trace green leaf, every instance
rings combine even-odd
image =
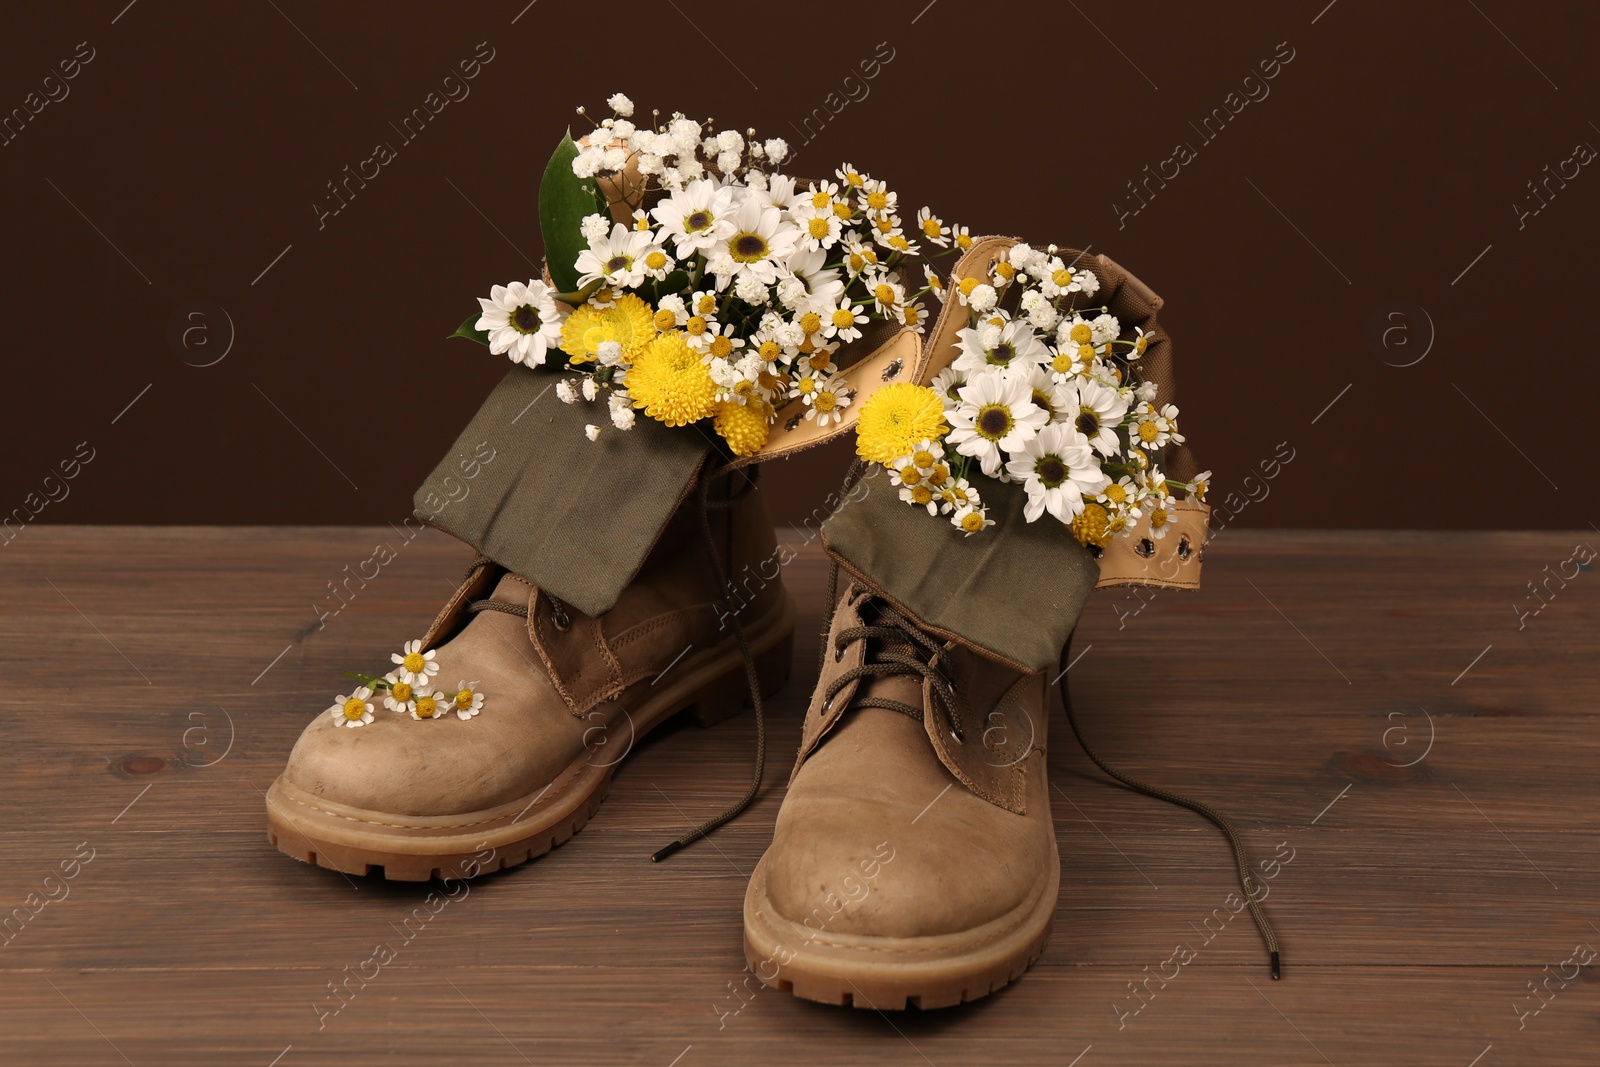
[[[470,315],[449,337],[460,337],[475,341],[487,347],[490,343],[487,332],[476,328],[474,324],[481,316],[481,312]]]
[[[575,307],[585,302],[602,284],[600,279],[595,279],[580,289],[570,292],[560,292],[553,294],[555,299]]]
[[[577,256],[588,246],[581,233],[581,220],[588,215],[607,210],[593,181],[578,178],[573,172],[572,163],[579,152],[569,129],[551,157],[539,186],[539,216],[546,256],[546,265],[556,289],[565,292],[576,290],[578,273],[575,267]]]

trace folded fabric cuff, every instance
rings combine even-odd
[[[605,403],[562,403],[555,393],[556,374],[516,366],[505,376],[414,496],[416,514],[587,615],[598,616],[611,609],[636,574],[666,524],[689,491],[712,443],[699,433],[640,417],[628,431],[612,428]],[[595,442],[585,436],[587,423],[603,428]]]

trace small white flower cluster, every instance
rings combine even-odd
[[[1159,449],[1184,442],[1174,404],[1156,405],[1157,384],[1139,381],[1138,364],[1151,339],[1138,327],[1126,338],[1120,321],[1105,308],[1081,303],[1101,288],[1095,273],[1064,262],[1054,245],[1042,251],[1019,243],[1000,255],[985,275],[955,278],[935,290],[967,307],[969,325],[959,332],[957,359],[931,383],[944,404],[950,432],[935,446],[961,477],[974,461],[984,475],[1006,482],[1020,482],[1028,494],[1023,517],[1031,523],[1047,513],[1069,526],[1082,543],[1103,545],[1147,516],[1152,537],[1163,538],[1171,519],[1171,502],[1175,488],[1203,500],[1209,471],[1188,483],[1169,481],[1156,462]],[[987,523],[979,504],[965,529],[975,533]],[[913,504],[926,503],[912,487],[901,492]]]
[[[943,446],[930,438],[916,444],[910,452],[886,465],[892,485],[899,487],[900,498],[908,504],[925,508],[930,515],[946,514],[952,524],[969,536],[995,524],[989,519],[979,491],[967,478],[953,473]]]
[[[609,102],[614,114],[600,122],[572,163],[576,176],[596,179],[612,198],[611,215],[593,214],[582,221],[586,246],[574,264],[584,299],[568,311],[541,282],[494,287],[477,326],[489,333],[491,349],[533,367],[557,347],[583,379],[558,386],[560,399],[572,403],[606,393],[612,425],[631,427],[636,409],[671,426],[714,417],[717,431],[739,455],[760,449],[778,407],[799,400],[806,418],[824,426],[841,420],[853,397],[832,356],[875,319],[923,332],[926,313],[920,302],[932,285],[913,292],[901,269],[906,259],[939,249],[965,249],[972,243],[964,227],[950,227],[924,206],[907,227],[895,191],[846,163],[829,179],[802,183],[775,170],[789,152],[784,141],[726,130],[677,114],[646,126],[633,122],[633,102],[618,93]],[[710,384],[683,365],[682,345],[698,356]],[[594,439],[602,427],[590,423],[585,432]]]
[[[390,710],[420,720],[443,718],[453,709],[460,720],[467,720],[479,714],[484,704],[484,694],[476,688],[477,682],[459,681],[457,691],[447,693],[434,687],[434,677],[439,669],[435,650],[423,651],[421,640],[414,640],[404,644],[401,652],[390,655],[396,668],[382,678],[346,672],[364,683],[347,695],[338,695],[327,711],[335,727],[358,728],[374,722],[373,701],[382,693],[382,703]]]

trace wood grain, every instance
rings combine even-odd
[[[1248,917],[1215,918],[1235,884],[1222,837],[1194,816],[1111,784],[1082,756],[1056,712],[1051,759],[1064,880],[1053,940],[1037,967],[1012,988],[965,1009],[886,1016],[821,1008],[745,984],[738,918],[746,878],[771,834],[813,669],[826,569],[814,544],[803,545],[784,575],[802,608],[794,681],[772,704],[768,787],[753,809],[712,838],[656,866],[647,854],[740,793],[753,755],[754,723],[747,714],[708,731],[673,725],[636,746],[596,819],[572,842],[536,863],[479,882],[427,921],[406,926],[430,888],[346,878],[290,862],[265,843],[262,796],[306,719],[326,705],[346,669],[373,662],[425,626],[471,555],[442,536],[377,529],[36,528],[0,551],[0,707],[8,734],[0,752],[0,919],[20,907],[29,918],[0,933],[0,1054],[13,1063],[258,1064],[479,1063],[958,1063],[1591,1064],[1600,1062],[1600,986],[1593,965],[1531,993],[1582,945],[1600,947],[1600,707],[1600,576],[1580,571],[1527,618],[1528,589],[1594,534],[1227,533],[1208,549],[1205,587],[1198,594],[1097,592],[1075,637],[1072,681],[1083,727],[1104,757],[1127,773],[1212,802],[1237,819],[1258,858],[1293,854],[1272,879],[1268,906],[1285,946],[1285,981],[1272,983]],[[397,556],[319,625],[317,605],[382,542]],[[327,987],[360,970],[380,943],[396,954],[344,1002]],[[1174,979],[1154,979],[1179,943],[1198,950]],[[65,882],[61,866],[93,852]]]

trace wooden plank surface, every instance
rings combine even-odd
[[[656,866],[647,854],[740,793],[753,755],[754,722],[745,715],[711,730],[672,726],[636,746],[596,819],[572,842],[537,862],[479,882],[410,935],[403,924],[429,888],[352,879],[291,862],[265,843],[262,796],[301,728],[338,688],[341,670],[370,663],[424,628],[471,555],[444,537],[392,529],[33,528],[0,551],[0,849],[0,915],[48,893],[58,897],[0,940],[0,1059],[11,1063],[258,1064],[501,1064],[909,1063],[1593,1065],[1600,1062],[1600,984],[1593,964],[1565,983],[1553,977],[1579,946],[1600,947],[1599,576],[1548,580],[1594,533],[1227,533],[1207,550],[1206,587],[1197,594],[1097,592],[1075,638],[1074,692],[1085,731],[1113,766],[1213,803],[1236,818],[1258,856],[1293,855],[1270,882],[1269,908],[1285,945],[1285,981],[1272,984],[1247,916],[1205,924],[1235,887],[1222,838],[1192,815],[1118,788],[1092,768],[1055,714],[1051,760],[1064,875],[1054,938],[1035,970],[1010,989],[964,1009],[886,1016],[814,1006],[745,982],[738,920],[745,879],[769,839],[813,670],[825,567],[805,543],[784,574],[802,610],[794,681],[772,704],[768,787],[751,811],[713,837]],[[328,590],[382,543],[398,553],[335,614]],[[345,1004],[327,991],[382,944],[397,956]],[[1182,943],[1197,951],[1175,979],[1146,981]]]

